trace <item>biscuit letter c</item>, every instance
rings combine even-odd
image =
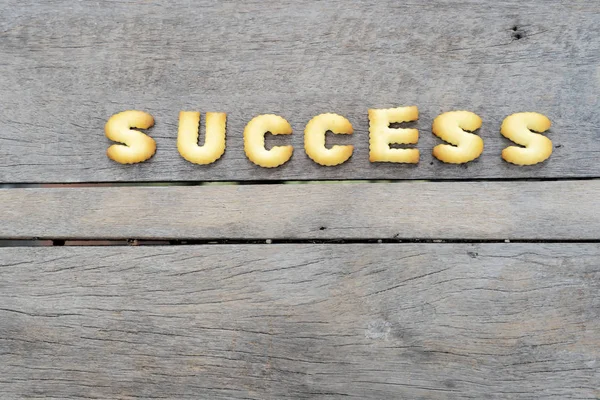
[[[269,114],[260,115],[252,119],[246,126],[244,130],[244,146],[245,152],[249,160],[262,167],[269,168],[277,167],[288,161],[292,157],[293,149],[292,145],[282,146],[276,146],[269,150],[265,149],[265,133],[269,132],[274,135],[278,135],[283,134],[288,135],[292,133],[292,128],[288,122],[280,116]]]
[[[353,134],[353,128],[350,122],[344,117],[337,114],[329,113],[321,114],[311,119],[305,127],[305,151],[312,160],[321,165],[328,166],[333,166],[341,164],[348,160],[351,156],[353,151],[353,146],[349,145],[334,145],[331,149],[325,148],[325,135],[328,130],[336,134]]]

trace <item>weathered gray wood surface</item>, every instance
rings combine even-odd
[[[600,89],[600,4],[596,1],[434,1],[422,2],[374,1],[273,1],[223,2],[179,0],[166,2],[38,0],[31,2],[4,0],[0,4],[0,182],[73,182],[120,181],[366,178],[395,179],[416,178],[565,177],[600,176],[600,130],[598,96]],[[368,163],[367,108],[415,104],[420,107],[421,119],[414,125],[420,129],[421,162],[418,166],[376,165]],[[485,150],[481,159],[467,166],[449,166],[432,160],[431,147],[441,142],[430,133],[431,122],[439,112],[463,108],[478,113],[485,122],[479,134],[485,139]],[[176,151],[177,116],[180,110],[220,111],[228,113],[228,146],[225,156],[214,165],[201,167],[185,162]],[[554,124],[548,135],[557,147],[548,162],[528,169],[509,165],[500,159],[501,149],[511,144],[499,135],[501,120],[512,112],[535,111],[548,115]],[[157,125],[149,131],[158,143],[158,153],[149,163],[125,167],[111,162],[104,154],[110,144],[102,130],[111,114],[128,109],[143,109],[155,115]],[[295,134],[272,142],[295,144],[295,153],[289,164],[274,170],[261,169],[248,161],[243,154],[242,135],[243,127],[255,114],[278,113],[290,121]],[[302,131],[309,118],[323,112],[338,112],[354,123],[355,135],[334,141],[355,144],[355,154],[347,164],[333,168],[318,167],[304,153]]]
[[[368,184],[241,185],[178,187],[119,187],[14,189],[0,190],[0,238],[60,238],[121,239],[125,238],[234,239],[365,239],[373,238],[402,239],[535,239],[576,240],[600,238],[600,215],[597,210],[600,194],[600,181],[517,182],[407,182],[392,184]]]
[[[0,398],[39,398],[300,399],[598,399],[600,395],[600,246],[567,244],[509,244],[475,245],[398,244],[394,245],[272,245],[91,248],[0,249]]]

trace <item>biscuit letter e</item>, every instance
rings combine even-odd
[[[412,163],[419,163],[419,149],[402,149],[390,148],[390,144],[417,144],[419,135],[417,129],[393,128],[388,127],[392,123],[398,123],[414,121],[418,120],[418,109],[416,106],[385,109],[368,109],[369,123],[369,145],[370,149],[369,158],[371,162]]]

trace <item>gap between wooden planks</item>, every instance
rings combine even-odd
[[[367,239],[518,240],[546,240],[587,241],[600,239],[600,215],[596,212],[600,193],[600,180],[585,181],[427,182],[406,182],[395,184],[375,184],[353,183],[313,185],[250,185],[228,186],[161,187],[38,188],[0,190],[0,239],[94,239],[253,240]]]

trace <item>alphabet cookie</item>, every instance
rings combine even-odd
[[[501,128],[501,134],[512,141],[526,147],[510,146],[502,150],[502,158],[506,161],[518,165],[533,165],[544,161],[549,158],[552,153],[553,149],[552,141],[546,137],[537,133],[532,132],[531,130],[542,133],[548,130],[551,126],[551,121],[545,116],[541,114],[532,112],[525,112],[509,115],[503,122]]]
[[[353,149],[353,145],[334,145],[331,149],[325,148],[325,135],[328,130],[336,134],[353,134],[353,128],[350,122],[344,117],[340,115],[331,113],[324,113],[316,116],[309,121],[305,128],[305,133],[304,137],[305,143],[305,152],[312,160],[321,165],[328,166],[333,166],[341,164],[348,160],[352,156]]]
[[[419,149],[402,149],[390,148],[390,144],[417,144],[419,135],[417,129],[395,128],[389,128],[390,123],[400,123],[418,120],[418,108],[415,106],[384,109],[368,109],[369,123],[369,158],[371,162],[414,163],[419,163]]]
[[[244,130],[244,146],[245,152],[250,161],[260,166],[267,168],[273,168],[281,165],[288,161],[291,157],[294,149],[291,145],[283,146],[275,146],[269,150],[265,149],[265,133],[269,132],[274,135],[287,135],[292,133],[292,128],[287,120],[279,116],[271,114],[260,115],[252,119],[246,126]]]
[[[108,139],[124,144],[113,145],[108,148],[107,155],[110,159],[122,164],[128,164],[139,163],[147,160],[155,154],[156,150],[156,142],[152,138],[141,132],[130,128],[148,129],[154,125],[154,120],[152,116],[146,112],[130,110],[113,115],[107,122],[105,126],[105,134]]]
[[[442,114],[435,118],[432,128],[433,133],[445,141],[454,145],[454,146],[442,144],[434,147],[433,152],[433,156],[442,161],[447,163],[460,164],[469,162],[477,158],[482,154],[484,145],[481,137],[465,131],[474,131],[480,128],[482,124],[481,118],[477,115],[468,111],[450,111]]]
[[[177,147],[181,156],[188,161],[197,164],[211,164],[221,157],[225,153],[226,139],[226,114],[210,112],[206,113],[206,120],[205,124],[206,128],[205,143],[202,147],[198,143],[199,134],[200,112],[188,112],[182,111],[179,115],[179,124],[177,142]]]

